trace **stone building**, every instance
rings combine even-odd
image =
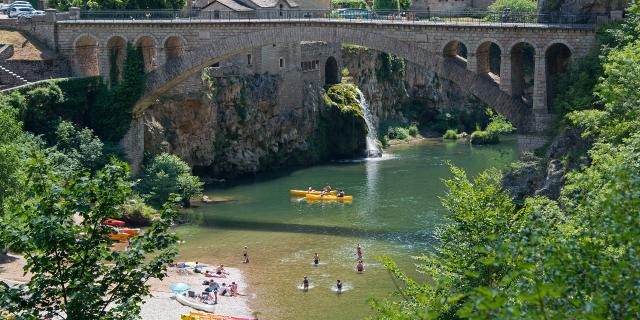
[[[421,11],[445,11],[455,13],[462,12],[467,9],[486,10],[490,4],[494,2],[494,0],[413,0],[410,10]]]

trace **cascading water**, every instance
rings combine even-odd
[[[368,129],[368,133],[366,139],[366,146],[367,148],[366,153],[367,157],[377,158],[382,156],[382,152],[376,142],[377,136],[377,130],[376,125],[372,114],[369,108],[364,95],[360,89],[356,87],[359,96],[357,100],[361,109],[363,113],[366,125]]]

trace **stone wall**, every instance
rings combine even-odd
[[[72,74],[69,66],[67,62],[61,59],[57,59],[55,60],[38,60],[34,61],[12,60],[7,60],[0,62],[1,65],[25,78],[27,81],[32,82],[49,79],[62,78],[68,77]]]

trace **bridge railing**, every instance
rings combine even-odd
[[[271,10],[261,9],[254,11],[227,11],[191,9],[192,10],[82,10],[78,16],[69,18],[73,20],[93,20],[98,21],[113,20],[132,20],[211,21],[294,20],[298,21],[323,19],[331,21],[335,20],[348,21],[373,21],[413,23],[436,23],[477,24],[481,23],[492,24],[516,24],[520,25],[535,24],[568,25],[579,25],[590,26],[592,17],[587,15],[574,15],[542,14],[526,12],[514,12],[509,10],[497,11],[463,10],[453,11],[412,11],[345,9],[322,10],[314,9],[280,9]]]

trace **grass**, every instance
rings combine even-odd
[[[14,47],[14,55],[8,60],[28,60],[33,61],[42,60],[46,60],[55,58],[55,53],[39,42],[28,37],[17,31],[0,30],[0,44],[12,44]]]

